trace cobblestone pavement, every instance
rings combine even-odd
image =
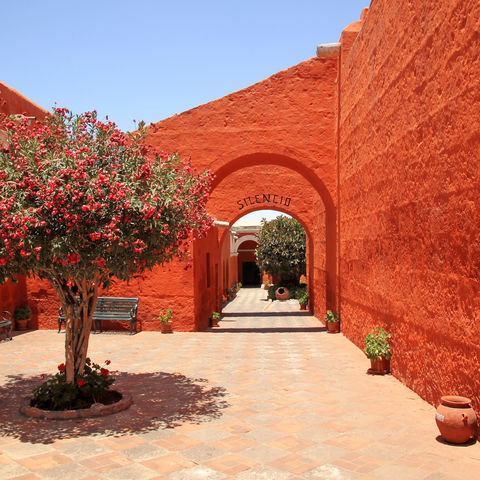
[[[95,361],[111,360],[111,367],[118,370],[117,389],[134,394],[134,405],[127,411],[99,419],[49,421],[27,418],[17,413],[20,402],[40,380],[39,374],[54,372],[63,359],[63,335],[52,331],[34,331],[16,335],[13,341],[0,341],[0,479],[136,479],[276,479],[340,479],[439,480],[480,478],[480,448],[478,442],[456,447],[443,443],[436,429],[433,408],[391,376],[367,376],[368,361],[363,353],[340,334],[328,335],[318,319],[298,311],[297,301],[267,302],[265,290],[241,289],[236,299],[225,308],[220,327],[207,332],[165,335],[155,332],[142,332],[134,336],[118,332],[91,336],[89,353]]]

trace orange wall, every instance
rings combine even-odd
[[[25,114],[28,116],[34,116],[40,118],[48,114],[48,112],[44,109],[25,97],[15,90],[4,83],[0,81],[0,112],[8,115],[13,114]]]
[[[220,311],[219,304],[219,297],[221,285],[221,260],[218,237],[219,233],[218,228],[212,228],[207,237],[197,241],[194,244],[194,275],[195,295],[193,300],[195,307],[194,315],[186,318],[184,326],[181,330],[205,330],[209,325],[209,318],[214,311]],[[176,284],[176,279],[171,279],[172,284]],[[218,277],[216,274],[216,269],[218,269]]]
[[[133,279],[129,283],[119,282],[114,283],[107,292],[99,293],[106,296],[121,297],[139,297],[137,330],[160,330],[160,322],[158,318],[160,311],[170,307],[173,311],[173,329],[180,331],[195,330],[195,313],[193,275],[193,264],[174,261],[162,267],[156,267],[153,271],[146,274],[144,279]],[[33,308],[35,316],[33,326],[42,329],[53,329],[57,328],[58,311],[60,304],[58,297],[47,281],[29,277],[27,281],[28,298],[29,303]],[[128,322],[101,322],[104,330],[129,330]]]
[[[379,323],[393,333],[392,372],[429,402],[438,403],[441,394],[462,394],[473,398],[478,412],[480,405],[480,379],[477,374],[480,357],[480,298],[479,294],[480,242],[480,161],[480,63],[479,59],[480,5],[479,1],[447,0],[408,2],[401,0],[374,0],[361,31],[344,63],[341,73],[339,166],[340,178],[340,271],[342,330],[361,348],[366,332]]]

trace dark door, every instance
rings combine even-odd
[[[242,283],[245,286],[259,286],[261,281],[260,278],[260,272],[255,262],[243,262],[242,271],[243,274]]]

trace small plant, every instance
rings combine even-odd
[[[242,284],[241,282],[238,282],[236,285],[237,292],[241,289],[243,285]]]
[[[364,340],[366,345],[365,350],[366,356],[370,359],[376,360],[377,358],[382,357],[388,360],[391,358],[391,353],[390,346],[388,340],[392,335],[388,333],[381,327],[377,327],[366,336]]]
[[[339,321],[337,313],[331,310],[327,310],[325,313],[325,316],[326,322],[335,322]]]
[[[103,367],[87,358],[82,376],[77,378],[75,382],[66,382],[66,367],[63,363],[58,366],[58,373],[54,375],[39,386],[33,390],[33,398],[30,405],[45,410],[65,410],[87,408],[102,399],[110,386],[114,383],[115,379],[110,375],[110,371],[106,367],[111,363],[107,359]],[[45,378],[45,374],[41,374],[41,378]]]
[[[264,282],[263,285],[263,286],[265,289],[269,287],[270,283],[268,280]]]
[[[221,317],[221,314],[218,312],[213,312],[211,315],[211,321],[210,326],[215,327],[219,326],[219,324],[218,323]]]
[[[221,298],[222,302],[222,303],[226,303],[228,300],[228,298],[226,294],[222,294]]]
[[[25,306],[21,307],[16,307],[14,311],[14,318],[17,320],[27,320],[31,318],[31,310],[29,306]]]
[[[171,319],[173,315],[172,309],[169,308],[164,311],[161,311],[158,317],[158,318],[162,324],[165,324],[170,323]]]
[[[305,291],[298,299],[299,304],[302,305],[306,305],[308,302],[308,292]]]

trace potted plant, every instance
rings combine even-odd
[[[268,290],[270,284],[268,280],[263,283],[263,288],[266,290]]]
[[[28,322],[31,318],[31,308],[27,305],[20,307],[16,307],[14,311],[14,316],[16,328],[18,330],[26,330],[28,326]]]
[[[308,303],[308,293],[306,290],[298,299],[300,305],[300,309],[305,311]]]
[[[391,349],[388,340],[392,335],[380,327],[377,327],[367,335],[364,340],[365,342],[365,350],[366,356],[371,360],[371,367],[367,373],[384,375],[390,372],[390,367]]]
[[[219,325],[219,323],[218,323],[221,317],[220,313],[218,312],[213,312],[211,316],[212,323],[212,327],[218,327]]]
[[[340,329],[340,322],[337,313],[331,310],[327,310],[325,313],[325,316],[327,328],[327,333],[339,333]]]
[[[161,324],[161,333],[173,333],[172,324],[171,320],[173,315],[172,311],[173,310],[169,308],[164,311],[161,311],[158,318],[160,320]]]

